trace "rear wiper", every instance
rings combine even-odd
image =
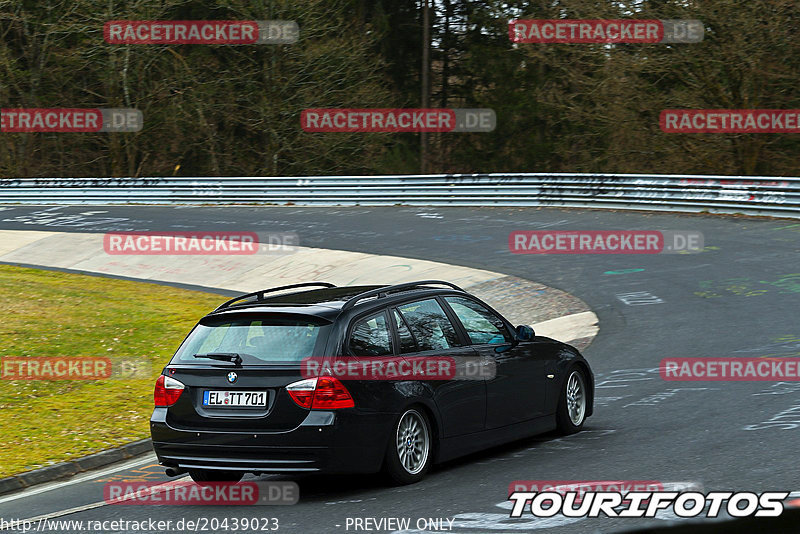
[[[196,358],[204,358],[216,360],[221,361],[228,361],[233,363],[236,365],[241,365],[243,361],[239,353],[207,353],[205,354],[194,354],[193,357]]]

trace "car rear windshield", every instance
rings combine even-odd
[[[239,355],[245,365],[254,365],[287,362],[298,362],[304,358],[322,355],[328,331],[330,327],[327,321],[312,317],[250,316],[231,318],[207,318],[201,321],[188,336],[173,358],[173,363],[194,363],[200,365],[227,364],[207,357],[197,357],[194,355]]]

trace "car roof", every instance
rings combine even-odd
[[[281,314],[310,315],[332,320],[339,316],[350,299],[369,291],[393,287],[389,285],[365,285],[363,286],[347,286],[308,290],[277,295],[257,301],[244,301],[215,311],[207,315],[217,317],[230,314],[272,313]],[[392,305],[406,300],[411,296],[432,296],[445,293],[454,294],[465,293],[451,288],[416,287],[390,293],[384,296],[360,300],[358,304],[350,309],[358,312]]]

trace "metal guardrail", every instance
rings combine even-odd
[[[38,178],[0,179],[0,203],[57,204],[266,204],[316,206],[373,206],[390,205],[449,206],[551,206],[670,211],[736,213],[800,218],[800,178],[734,176],[681,175],[537,173],[511,173],[507,174],[473,174],[364,176],[164,178]]]

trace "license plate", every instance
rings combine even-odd
[[[203,406],[228,407],[266,407],[267,403],[267,391],[236,391],[214,390],[206,390],[203,394]]]

